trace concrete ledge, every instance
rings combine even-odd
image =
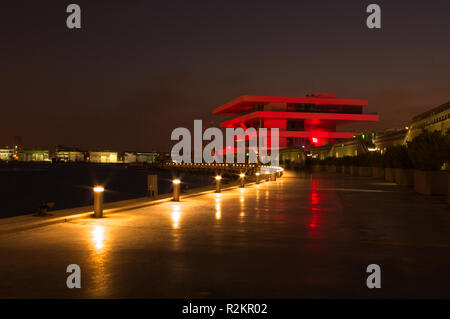
[[[0,234],[12,233],[53,224],[66,222],[84,218],[89,218],[93,213],[93,205],[54,211],[50,211],[48,216],[37,216],[32,214],[14,217],[0,219]],[[105,215],[121,212],[138,208],[150,206],[172,201],[172,193],[159,195],[157,199],[150,199],[146,197],[115,202],[105,203],[103,213]],[[180,200],[191,197],[204,195],[210,193],[215,193],[215,186],[210,186],[195,188],[188,191],[180,196]],[[225,191],[240,187],[238,184],[229,184],[222,187],[222,191]],[[249,182],[245,184],[250,185],[255,184],[255,182]]]

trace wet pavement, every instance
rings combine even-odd
[[[329,173],[317,173],[283,177],[276,181],[228,191],[218,194],[208,194],[186,199],[179,203],[171,202],[109,215],[103,219],[82,219],[0,236],[0,297],[91,298],[380,298],[440,297],[450,298],[450,211],[443,197],[431,197],[415,194],[412,189],[374,179]],[[66,285],[66,266],[77,263],[81,268],[81,289],[68,289]],[[366,285],[366,266],[377,263],[381,268],[381,289],[368,289]]]

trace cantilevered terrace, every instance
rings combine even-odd
[[[260,128],[280,128],[280,147],[300,146],[321,145],[333,143],[337,139],[352,138],[355,132],[336,132],[337,126],[366,122],[378,121],[380,117],[376,114],[362,114],[363,108],[368,105],[368,100],[350,99],[338,99],[334,94],[314,94],[309,97],[250,96],[246,95],[237,98],[215,109],[213,114],[224,115],[233,115],[233,117],[222,122],[221,126],[225,128],[249,127]]]

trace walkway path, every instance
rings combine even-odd
[[[450,211],[443,198],[417,195],[411,189],[367,178],[346,176],[341,174],[317,173],[313,175],[283,177],[276,181],[246,188],[188,198],[178,203],[170,202],[108,215],[105,219],[84,218],[13,233],[0,234],[0,297],[56,297],[60,298],[123,297],[151,298],[196,297],[226,298],[235,297],[299,298],[392,297],[450,297]],[[366,266],[373,263],[380,264],[382,271],[382,289],[371,290],[366,287]],[[82,289],[68,289],[66,285],[66,267],[70,264],[79,264],[82,272]]]

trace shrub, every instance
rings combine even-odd
[[[357,164],[355,165],[363,167],[366,166],[370,166],[371,158],[370,159],[371,155],[370,153],[364,153],[366,154],[362,154],[358,156],[357,157]]]
[[[369,165],[373,167],[384,167],[384,155],[383,155],[379,152],[371,152],[369,161],[370,161]]]
[[[348,166],[352,165],[352,157],[348,156],[344,156],[342,159],[342,164],[346,166]]]
[[[305,166],[307,169],[311,169],[314,165],[319,164],[320,160],[316,158],[308,157],[305,161]]]
[[[409,157],[408,152],[408,150],[406,146],[402,145],[403,146],[397,146],[393,148],[393,156],[392,160],[394,169],[395,168],[412,168],[414,167],[412,162]]]
[[[448,131],[444,135],[437,131],[432,132],[425,131],[408,143],[408,155],[416,169],[425,170],[440,170],[443,164],[450,161],[450,135]]]

